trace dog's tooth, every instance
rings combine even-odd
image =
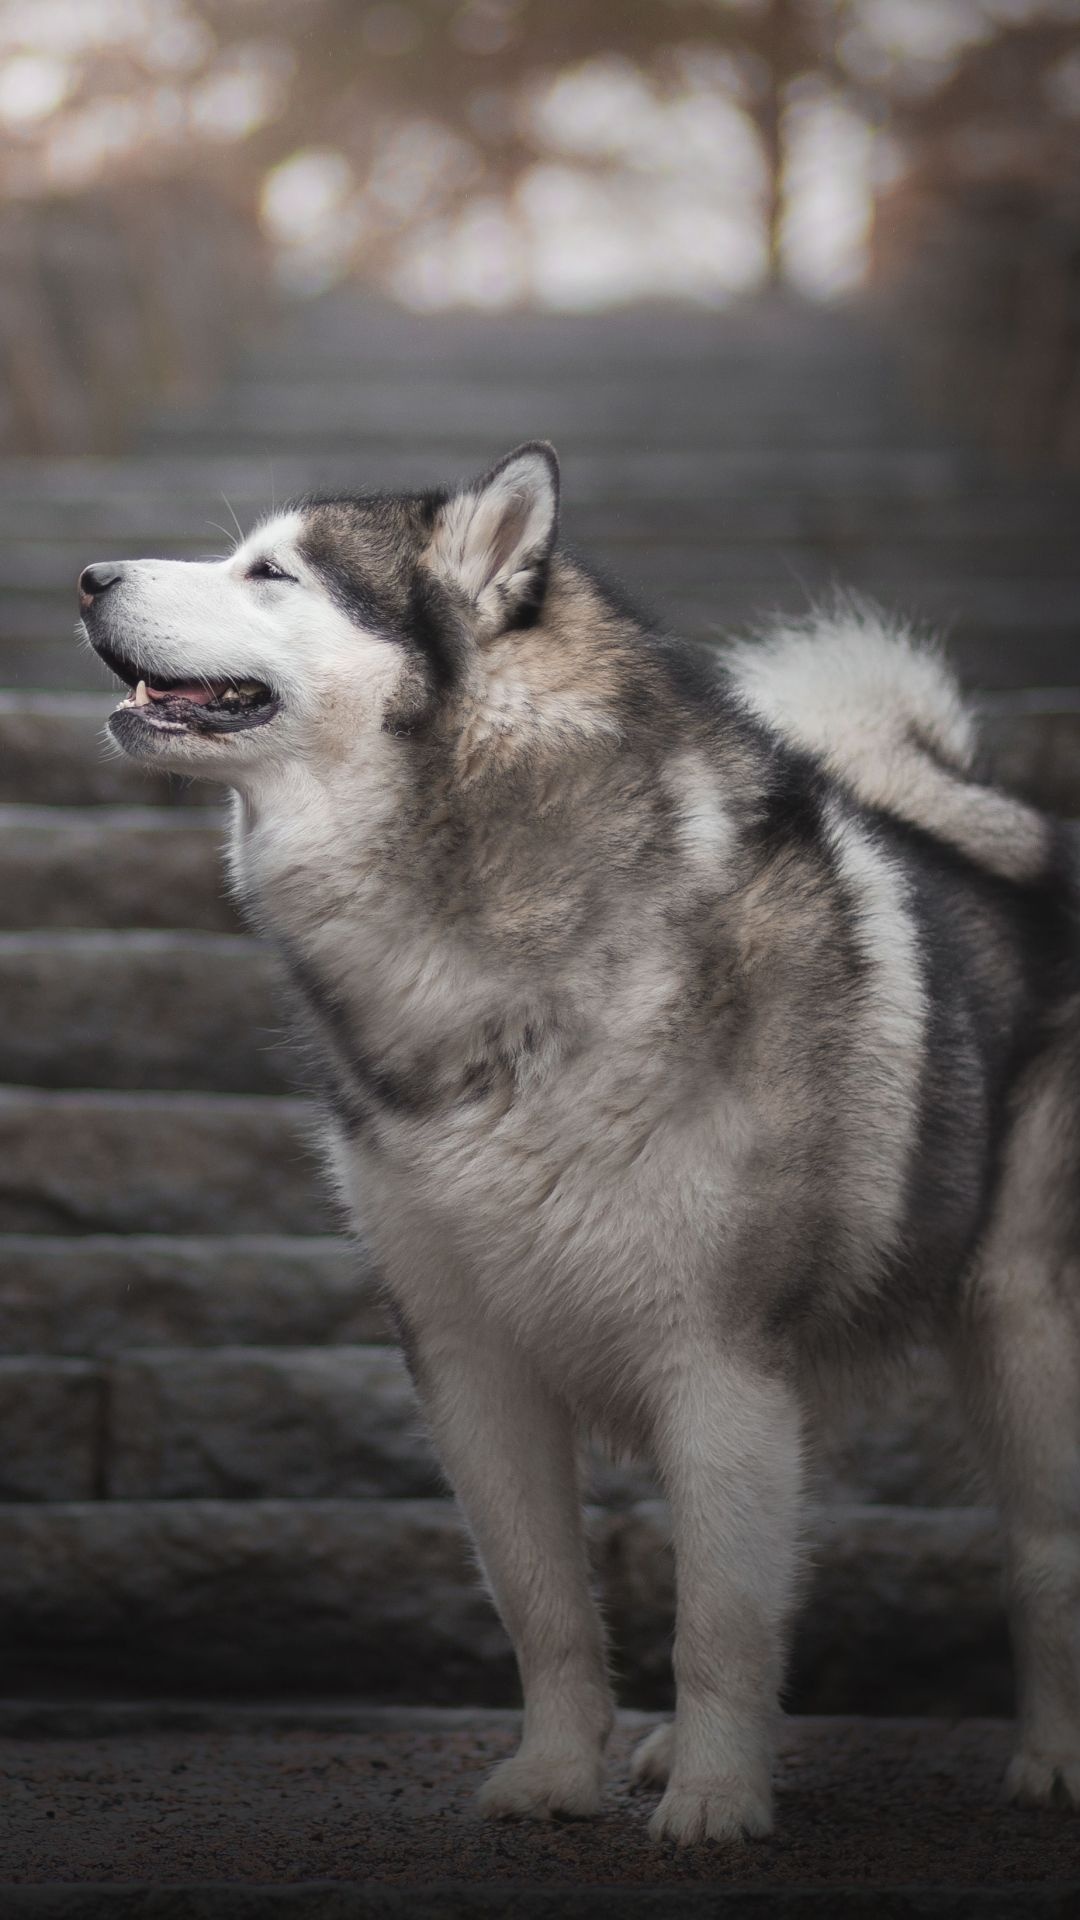
[[[149,698],[146,687],[146,682],[140,679],[135,690],[134,703],[137,706],[149,705]]]

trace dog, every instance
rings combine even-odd
[[[296,500],[220,561],[97,563],[79,580],[84,635],[129,691],[108,722],[113,742],[143,765],[224,782],[234,790],[230,868],[237,899],[279,955],[320,1067],[326,1158],[343,1201],[373,1247],[417,1392],[519,1663],[525,1704],[520,1748],[481,1787],[490,1816],[588,1816],[597,1810],[613,1706],[581,1525],[577,1456],[585,1435],[651,1459],[670,1503],[677,1563],[676,1716],[638,1748],[635,1778],[663,1789],[650,1829],[658,1841],[733,1841],[770,1832],[772,1748],[802,1551],[801,1492],[821,1403],[927,1338],[947,1353],[1001,1505],[1020,1692],[1019,1740],[1006,1785],[1020,1803],[1080,1805],[1080,951],[1071,832],[983,777],[973,721],[935,647],[855,602],[716,652],[659,631],[558,543],[558,461],[547,443],[527,443],[460,488]]]

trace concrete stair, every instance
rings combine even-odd
[[[5,1693],[363,1694],[375,1699],[506,1703],[516,1689],[507,1644],[482,1594],[385,1323],[364,1249],[345,1245],[319,1174],[302,1074],[288,1052],[271,956],[245,933],[222,888],[222,795],[144,775],[103,748],[104,673],[67,639],[78,566],[109,553],[197,552],[220,545],[221,488],[245,523],[275,495],[341,485],[418,483],[480,466],[520,435],[546,433],[565,442],[568,531],[673,617],[701,634],[843,578],[927,617],[956,616],[954,652],[984,704],[991,748],[1016,785],[1067,813],[1080,814],[1080,699],[1075,668],[1080,586],[1075,489],[1022,484],[976,466],[962,450],[925,442],[871,345],[785,308],[745,321],[628,315],[605,321],[423,322],[333,300],[311,307],[296,339],[261,350],[221,405],[192,422],[154,421],[139,452],[114,461],[13,461],[0,468],[0,504],[7,528],[0,582],[0,1115],[0,1621]],[[941,1373],[927,1361],[871,1417],[855,1412],[824,1451],[809,1534],[814,1572],[796,1641],[790,1698],[803,1712],[1005,1714],[1011,1701],[994,1519],[967,1465]],[[645,1473],[592,1461],[590,1529],[625,1699],[660,1707],[670,1694],[671,1564],[666,1518]]]
[[[110,703],[99,685],[94,693],[0,691],[0,806],[94,809],[94,816],[105,822],[109,817],[96,811],[104,806],[165,808],[170,805],[213,806],[224,798],[205,783],[145,774],[134,763],[108,745],[104,726]],[[15,819],[16,827],[27,817],[21,812]]]
[[[9,1357],[40,1354],[109,1356],[139,1347],[328,1346],[380,1341],[388,1335],[374,1280],[359,1252],[337,1236],[249,1234],[235,1230],[224,1236],[137,1233],[66,1236],[4,1234],[5,1280],[0,1296],[0,1349]],[[220,1284],[227,1268],[228,1286]]]
[[[0,934],[0,995],[10,1022],[0,1043],[0,1073],[6,1081],[41,1086],[161,1090],[191,1088],[216,1092],[279,1091],[284,1079],[275,1059],[275,1040],[281,1025],[281,1003],[275,1000],[272,957],[258,944],[231,935],[127,929],[121,932],[78,930]]]
[[[123,927],[168,927],[192,931],[231,931],[237,927],[215,859],[222,831],[208,809],[33,807],[0,807],[0,930]]]
[[[989,688],[1071,685],[1077,633],[1075,534],[1078,484],[1002,475],[927,429],[864,326],[785,305],[724,317],[659,312],[588,319],[472,316],[464,329],[403,316],[352,295],[349,319],[307,314],[299,334],[253,357],[211,408],[153,421],[138,452],[117,460],[11,460],[0,474],[0,509],[12,543],[0,585],[0,685],[71,690],[100,684],[96,664],[70,647],[73,579],[89,554],[206,553],[230,541],[233,511],[245,527],[271,503],[311,489],[427,484],[476,470],[519,438],[552,437],[564,460],[567,535],[679,625],[704,637],[775,608],[794,613],[839,580],[950,629],[957,657],[973,684]]]
[[[301,1101],[270,1096],[98,1091],[41,1092],[36,1089],[0,1089],[0,1232],[138,1233],[148,1231],[185,1234],[243,1232],[316,1233],[328,1231],[330,1216],[315,1175],[315,1156],[305,1140],[310,1111]]]

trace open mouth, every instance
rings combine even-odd
[[[263,724],[279,711],[281,700],[267,684],[239,677],[191,680],[171,679],[150,670],[151,677],[142,677],[122,657],[100,644],[96,649],[105,663],[131,690],[115,711],[161,731],[211,733],[230,733]]]

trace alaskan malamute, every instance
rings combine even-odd
[[[1001,1502],[1021,1699],[1019,1743],[1007,1787],[1020,1802],[1080,1804],[1080,953],[1066,830],[980,778],[972,722],[936,652],[855,605],[716,655],[655,631],[557,545],[557,461],[547,444],[527,444],[457,491],[303,499],[271,517],[225,561],[97,563],[81,575],[82,620],[94,649],[131,690],[108,723],[117,744],[143,763],[228,783],[236,792],[230,865],[238,899],[281,957],[323,1067],[327,1154],[343,1197],[374,1248],[420,1397],[519,1661],[526,1702],[521,1749],[486,1780],[480,1802],[490,1815],[587,1815],[597,1810],[612,1702],[579,1513],[578,1449],[585,1434],[651,1458],[672,1507],[678,1586],[675,1720],[639,1748],[637,1777],[664,1788],[650,1831],[681,1843],[768,1833],[773,1733],[799,1562],[801,1466],[823,1392],[928,1335],[946,1348]]]

